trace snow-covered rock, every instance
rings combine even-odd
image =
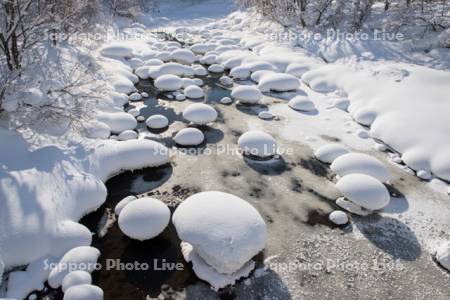
[[[142,122],[145,121],[145,117],[141,115],[140,115],[136,117],[136,119],[138,122]]]
[[[336,186],[341,193],[350,201],[360,206],[370,210],[378,210],[383,208],[389,203],[390,195],[387,189],[380,181],[373,177],[363,174],[350,174],[342,177],[336,184]]]
[[[199,78],[194,78],[193,81],[195,85],[199,86],[203,86],[204,84],[203,80]]]
[[[164,115],[156,114],[158,115],[153,115],[149,117],[146,121],[146,124],[149,128],[154,129],[159,129],[167,127],[169,124],[169,120]]]
[[[347,110],[350,104],[350,102],[348,98],[337,98],[333,100],[332,105],[335,107],[344,111],[348,111]]]
[[[110,127],[112,133],[119,133],[124,131],[133,129],[137,126],[137,122],[135,118],[128,113],[124,112],[106,113],[108,112],[97,112],[97,120],[104,123]]]
[[[261,111],[258,115],[259,118],[267,120],[275,118],[274,117],[274,115],[269,111]]]
[[[331,212],[329,216],[329,220],[333,222],[334,224],[339,225],[343,225],[348,223],[348,217],[346,213],[342,211],[336,210],[332,212]]]
[[[240,66],[238,66],[230,70],[230,76],[237,79],[244,80],[248,79],[251,73],[250,69],[246,67]]]
[[[232,99],[228,97],[223,97],[220,101],[221,104],[228,104],[232,103]]]
[[[354,120],[358,123],[365,126],[371,126],[371,125],[376,118],[376,112],[372,109],[366,107],[364,108],[359,109],[354,113],[352,113]]]
[[[186,98],[186,96],[182,93],[181,93],[175,96],[175,98],[176,100],[181,101],[185,100]]]
[[[223,66],[219,64],[213,64],[208,67],[208,71],[212,73],[220,73],[224,72],[225,69],[224,66]]]
[[[263,96],[260,90],[258,89],[254,86],[239,86],[232,89],[231,96],[236,99],[241,103],[248,104],[255,104],[259,103],[259,102]]]
[[[78,270],[82,270],[86,271],[91,272],[95,269],[98,257],[100,256],[100,252],[98,249],[88,246],[81,246],[72,249],[67,252],[60,260],[56,266],[51,271],[48,277],[48,281],[49,285],[53,288],[57,288],[61,285],[64,278],[68,273]]]
[[[373,177],[377,179],[382,182],[388,181],[390,178],[389,172],[382,162],[375,158],[369,155],[361,153],[347,153],[336,158],[332,163],[330,167],[334,172],[340,176],[344,176],[350,174],[365,174]]]
[[[192,99],[196,99],[204,97],[204,93],[202,89],[199,87],[195,85],[192,85],[185,88],[184,92],[185,96]]]
[[[341,197],[336,200],[336,204],[343,209],[353,214],[364,216],[370,215],[372,212],[372,210],[368,210],[346,199],[344,198],[346,197]]]
[[[343,145],[335,143],[331,143],[323,146],[322,146],[316,150],[314,154],[317,159],[325,163],[328,163],[330,164],[338,157],[348,153],[348,151]]]
[[[267,229],[264,221],[256,209],[247,202],[234,195],[215,191],[209,191],[196,194],[188,198],[180,204],[174,213],[172,220],[180,239],[192,245],[196,253],[210,266],[220,273],[227,274],[232,274],[243,267],[250,259],[264,248],[267,236]]]
[[[119,215],[118,222],[119,227],[125,235],[138,240],[144,240],[153,238],[160,234],[167,226],[170,220],[170,211],[166,204],[159,200],[152,198],[144,197],[132,201],[125,206],[121,211]]]
[[[200,65],[197,65],[193,67],[194,69],[194,75],[199,76],[206,76],[208,73],[207,69]]]
[[[128,94],[132,92],[136,91],[136,89],[133,82],[131,81],[127,78],[123,76],[118,75],[111,78],[111,79],[110,83],[114,90],[119,93],[123,93]]]
[[[138,101],[142,100],[142,95],[136,92],[134,93],[133,93],[129,96],[129,100],[132,101]]]
[[[430,180],[432,177],[431,173],[425,170],[420,170],[416,172],[417,177],[418,177],[424,180]]]
[[[159,59],[150,59],[144,62],[145,67],[146,66],[160,66],[164,64],[164,61],[163,61]]]
[[[170,75],[164,75],[160,76],[156,79],[154,83],[155,87],[163,91],[175,91],[181,88],[183,84],[182,78],[178,77],[180,76],[168,74]]]
[[[78,270],[71,272],[65,276],[62,282],[62,291],[65,292],[71,287],[73,286],[87,284],[91,284],[92,282],[92,277],[90,273],[82,270]]]
[[[83,126],[85,131],[88,138],[97,139],[107,139],[111,134],[111,128],[106,124],[102,122],[96,121],[89,121],[83,124]]]
[[[270,135],[262,131],[255,130],[249,131],[240,136],[238,140],[238,144],[240,148],[244,153],[249,154],[260,157],[269,157],[275,155],[277,151],[277,144],[274,138]]]
[[[191,64],[195,62],[196,60],[196,58],[194,54],[191,50],[187,49],[177,49],[172,52],[170,56],[171,56],[171,59],[184,64]]]
[[[196,146],[200,144],[204,141],[204,135],[202,131],[196,128],[185,128],[181,130],[175,135],[174,140],[178,145],[185,146]]]
[[[215,54],[208,54],[210,55],[205,55],[205,56],[201,58],[200,62],[203,64],[212,65],[217,63],[217,55]]]
[[[135,196],[131,195],[133,196],[128,196],[124,198],[120,201],[119,201],[115,207],[114,211],[117,216],[118,216],[124,207],[132,201],[137,199],[136,196]]]
[[[137,139],[138,135],[138,133],[136,131],[132,130],[126,130],[122,132],[118,135],[118,140],[123,141],[135,139]]]
[[[303,95],[298,95],[300,96],[296,96],[293,98],[288,102],[288,106],[295,110],[302,111],[312,111],[316,109],[315,105],[314,104],[308,97]]]
[[[149,96],[150,95],[146,92],[142,92],[141,95],[143,98],[148,98]]]
[[[136,117],[140,115],[140,111],[136,108],[132,108],[128,110],[127,113],[134,117]]]
[[[170,63],[166,63],[162,65],[153,67],[149,70],[148,74],[150,78],[156,79],[161,76],[165,75],[169,75],[186,76],[186,77],[193,76],[195,72],[193,68],[189,66],[177,63],[172,62]]]
[[[193,103],[195,104],[191,104],[184,109],[183,114],[182,114],[184,119],[193,123],[201,125],[213,122],[217,119],[218,114],[216,110],[211,106],[206,104],[200,103]]]
[[[64,295],[64,296],[63,300],[103,300],[103,298],[104,294],[102,289],[96,286],[88,284],[84,284],[82,285],[77,285],[72,287],[68,289]]]
[[[228,86],[233,85],[233,81],[230,77],[226,76],[223,76],[219,78],[220,85],[221,84],[225,86]]]
[[[441,266],[450,271],[450,242],[446,242],[439,246],[436,252],[435,256],[436,260]]]
[[[235,284],[238,279],[245,277],[247,277],[254,268],[255,264],[253,260],[246,263],[238,270],[230,274],[225,274],[217,272],[214,268],[209,265],[198,255],[190,244],[182,241],[182,249],[184,258],[187,262],[191,262],[193,270],[198,277],[203,280],[209,283],[212,289],[217,290],[226,286]]]
[[[102,56],[111,57],[131,57],[132,55],[133,50],[129,45],[125,45],[121,43],[117,42],[116,42],[108,44],[100,49],[100,53]]]
[[[259,82],[258,89],[264,92],[275,91],[279,92],[283,92],[297,90],[300,86],[300,80],[296,77],[292,75],[288,74],[278,73],[271,73],[269,74],[263,75]]]

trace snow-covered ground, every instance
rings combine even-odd
[[[161,7],[160,16],[143,16],[136,23],[122,19],[115,24],[121,31],[135,33],[158,30],[174,33],[183,32],[195,46],[189,50],[179,50],[180,45],[150,40],[108,41],[89,55],[100,67],[101,78],[110,90],[95,107],[95,119],[85,126],[88,137],[77,135],[38,135],[28,129],[20,133],[0,128],[0,260],[6,271],[0,294],[6,289],[6,297],[21,299],[34,290],[41,290],[46,279],[53,286],[64,285],[63,274],[42,267],[44,261],[97,260],[98,254],[67,258],[78,247],[91,245],[92,234],[78,219],[102,206],[107,197],[106,180],[123,171],[172,164],[175,171],[163,185],[136,194],[155,193],[155,198],[169,204],[178,203],[189,196],[178,197],[173,188],[181,185],[193,191],[224,191],[245,200],[255,207],[267,225],[267,240],[264,252],[264,264],[259,263],[248,279],[239,281],[232,292],[239,299],[283,299],[340,298],[350,292],[369,298],[379,297],[449,299],[448,274],[433,261],[434,252],[450,238],[450,199],[448,193],[450,177],[450,74],[448,68],[423,53],[399,43],[384,51],[378,50],[387,45],[373,41],[356,45],[351,54],[345,45],[316,42],[300,48],[268,39],[268,32],[280,30],[276,24],[261,21],[250,12],[235,11],[232,3],[212,0],[185,6],[171,0]],[[224,250],[219,273],[214,263],[220,259],[200,249],[211,247],[196,239],[204,231],[195,232],[195,222],[188,222],[190,227],[177,229],[190,244],[196,243],[190,251],[198,277],[221,274],[224,285],[248,274],[254,266],[242,265],[261,248],[262,238],[249,247],[249,238],[236,245],[226,239],[230,232],[218,230],[217,236],[225,236],[222,243],[246,249]],[[173,140],[180,145],[248,147],[263,151],[279,149],[282,156],[260,161],[234,153],[195,154],[169,153]],[[369,216],[350,215],[350,225],[335,228],[328,220],[328,214],[338,208],[334,201],[343,194],[362,207],[362,211],[379,210]],[[314,151],[331,142],[340,144],[350,152],[367,154],[379,160],[364,159],[353,153],[339,165],[322,164],[314,158]],[[142,233],[140,224],[134,223],[133,215],[144,215],[137,206],[122,224],[130,236],[153,237],[164,229],[168,221],[167,209],[161,202],[165,209],[154,233]],[[156,134],[139,125],[138,121],[149,104],[162,107],[163,119],[159,115]],[[180,297],[215,298],[220,296],[202,282],[182,289]],[[205,71],[191,65],[201,54],[211,73],[220,73],[218,78],[195,76],[214,82],[205,84],[181,79]],[[102,292],[83,279],[78,286],[69,288],[71,297],[88,292],[102,298]],[[155,79],[154,86],[166,92],[160,100],[138,88],[141,82],[153,84],[137,77]],[[247,251],[245,259],[232,268],[224,262],[228,254],[238,250]],[[226,214],[216,219],[236,237],[248,234],[227,223]],[[235,81],[229,88],[217,84],[224,68]],[[94,278],[93,284],[104,288],[107,300],[114,278],[100,284]],[[223,105],[218,101],[225,95],[233,97],[233,104]],[[408,60],[392,55],[400,46]],[[274,118],[259,118],[261,111],[269,111]],[[186,128],[189,122],[204,125],[198,128]],[[216,100],[215,89],[221,89],[222,96]],[[244,220],[237,219],[235,224],[245,224]],[[132,107],[122,108],[130,100]],[[374,55],[368,55],[367,44]],[[331,169],[341,177],[339,182]],[[237,213],[228,216],[243,218]]]

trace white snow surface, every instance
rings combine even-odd
[[[360,206],[370,210],[378,210],[383,208],[389,203],[390,195],[386,187],[379,181],[375,178],[364,174],[352,174],[342,177],[336,184],[337,189],[350,201]]]
[[[247,202],[234,195],[217,191],[200,192],[191,196],[182,202],[174,212],[172,220],[180,239],[192,245],[195,251],[204,261],[218,272],[225,274],[231,274],[242,268],[250,259],[264,248],[267,236],[266,224],[256,209]]]
[[[376,158],[372,156],[362,153],[348,153],[340,156],[335,159],[332,163],[330,167],[337,175],[344,176],[350,174],[365,174],[373,177],[377,179],[382,182],[386,182],[390,179],[390,175],[388,170],[384,164]]]
[[[207,123],[214,122],[217,118],[218,114],[216,110],[211,106],[203,103],[193,103],[188,106],[184,109],[182,114],[184,119],[185,119],[196,124],[202,125]]]
[[[170,220],[170,211],[166,204],[159,200],[153,198],[143,197],[129,202],[120,212],[118,222],[119,227],[127,236],[140,241],[153,238],[160,234],[167,226]]]

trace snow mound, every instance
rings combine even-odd
[[[244,80],[248,79],[251,73],[250,69],[246,67],[242,66],[238,66],[231,69],[230,74],[230,76],[237,79]]]
[[[100,255],[100,251],[98,249],[88,246],[82,246],[71,249],[67,252],[60,260],[56,266],[50,272],[48,277],[48,281],[49,285],[53,288],[57,288],[61,285],[64,278],[68,273],[78,270],[82,270],[92,272],[95,268],[97,260]]]
[[[371,109],[367,108],[358,109],[354,114],[350,106],[351,115],[352,114],[355,121],[360,124],[366,126],[371,126],[374,121],[376,118],[376,112]]]
[[[114,211],[117,216],[118,216],[124,207],[132,201],[137,199],[136,196],[127,196],[118,203],[117,204],[115,207]]]
[[[339,144],[335,143],[331,143],[323,146],[317,149],[314,154],[317,159],[325,163],[328,163],[330,164],[338,157],[348,153],[348,150],[343,146]]]
[[[277,73],[271,70],[258,70],[260,71],[253,72],[251,75],[251,80],[252,80],[258,83],[263,77],[268,75],[271,74],[275,74]]]
[[[307,61],[303,62],[297,62],[289,64],[286,69],[286,73],[290,74],[299,78],[300,78],[308,71],[318,66],[318,64],[312,62]]]
[[[220,273],[231,274],[242,268],[249,260],[264,248],[267,235],[266,224],[256,209],[248,203],[237,196],[217,191],[210,191],[196,194],[188,198],[180,204],[174,213],[172,219],[180,239],[192,245],[196,253],[210,266]]]
[[[137,139],[138,137],[138,135],[136,131],[132,130],[128,130],[121,132],[118,136],[118,140],[123,141],[131,140],[133,139]]]
[[[450,271],[450,242],[447,242],[438,247],[438,248],[435,255],[436,260],[441,266]]]
[[[259,103],[259,102],[263,96],[260,90],[253,86],[239,86],[232,89],[231,96],[236,99],[241,103],[248,104],[255,104]]]
[[[254,268],[256,263],[252,260],[244,264],[244,266],[231,274],[224,274],[217,272],[214,268],[209,265],[194,251],[192,245],[186,242],[182,242],[182,250],[184,258],[188,262],[192,262],[192,266],[193,270],[198,277],[203,280],[209,283],[212,289],[216,291],[229,285],[233,285],[239,278],[247,277]]]
[[[129,100],[132,101],[139,101],[143,99],[141,98],[143,98],[141,94],[137,93],[133,93],[129,96]]]
[[[316,109],[316,108],[314,104],[308,97],[303,95],[300,95],[293,98],[288,102],[288,106],[295,110],[302,111],[312,111]]]
[[[167,226],[170,220],[170,211],[166,204],[159,200],[152,198],[144,197],[132,201],[125,206],[121,211],[119,215],[118,222],[119,227],[125,235],[137,240],[144,240],[153,238],[159,235]]]
[[[181,88],[183,84],[182,80],[179,76],[175,75],[167,74],[169,75],[164,75],[160,76],[156,79],[154,83],[155,87],[163,91],[175,91]]]
[[[347,110],[350,104],[350,102],[348,98],[337,98],[333,100],[332,105],[335,107],[344,111],[348,111]]]
[[[213,64],[217,64],[217,55],[215,54],[208,54],[210,55],[206,55],[200,59],[200,62],[203,64],[211,65]]]
[[[65,276],[62,282],[62,291],[65,292],[71,287],[79,285],[87,284],[91,284],[92,283],[92,279],[91,274],[85,271],[80,270],[76,270],[76,271],[71,272]]]
[[[190,46],[190,50],[197,54],[204,54],[212,49],[214,46],[210,44],[198,43],[197,43]]]
[[[201,125],[213,122],[217,119],[218,114],[216,110],[211,106],[206,104],[200,103],[193,103],[195,104],[191,104],[185,108],[182,114],[184,119],[193,123]]]
[[[187,49],[177,49],[172,52],[170,56],[171,56],[171,59],[184,64],[191,64],[195,62],[196,60],[196,58],[194,54],[191,50]]]
[[[225,69],[224,66],[223,66],[219,64],[213,64],[208,67],[208,71],[212,73],[220,73],[224,72]]]
[[[145,67],[146,66],[160,66],[164,64],[164,63],[165,62],[160,59],[150,59],[144,62]]]
[[[100,53],[102,56],[115,58],[126,57],[131,57],[132,55],[133,49],[128,45],[124,45],[120,43],[116,42],[115,42],[100,48]]]
[[[229,86],[233,84],[233,80],[229,77],[227,76],[223,76],[219,78],[220,85],[221,84],[225,86]]]
[[[159,129],[167,127],[169,124],[169,120],[164,115],[156,114],[158,115],[153,115],[149,117],[146,121],[146,125],[150,128],[155,129]]]
[[[89,121],[83,124],[83,126],[85,131],[88,138],[97,139],[107,139],[111,134],[111,128],[106,124],[102,122],[94,121]]]
[[[335,224],[338,225],[343,225],[347,223],[348,223],[348,217],[346,213],[342,211],[336,210],[332,212],[331,212],[329,216],[329,220]]]
[[[185,88],[184,92],[185,96],[192,99],[196,99],[204,97],[204,93],[202,89],[199,87],[195,85],[192,85]]]
[[[274,117],[274,115],[269,111],[261,111],[258,115],[259,118],[267,120],[275,118]]]
[[[166,75],[171,75],[184,76],[189,77],[194,75],[194,70],[192,67],[177,63],[172,62],[170,63],[166,63],[162,65],[154,67],[151,67],[148,73],[148,76],[154,79],[156,79],[161,76]]]
[[[137,122],[135,118],[131,115],[127,113],[123,112],[108,113],[106,112],[97,112],[97,120],[104,123],[110,127],[112,133],[119,133],[124,131],[133,129],[137,126]]]
[[[341,193],[350,201],[360,206],[369,210],[378,210],[383,208],[389,203],[390,195],[386,187],[379,181],[375,178],[364,174],[350,174],[343,177],[337,182],[336,186]]]
[[[174,138],[175,142],[180,145],[185,146],[195,146],[201,144],[204,140],[204,136],[203,132],[196,128],[184,128],[177,133]]]
[[[244,153],[260,157],[269,157],[275,155],[277,150],[277,144],[272,136],[262,131],[252,130],[254,131],[249,131],[240,136],[238,140],[238,144],[240,148]]]
[[[64,296],[63,300],[103,300],[103,298],[104,294],[102,289],[96,286],[88,284],[84,284],[82,285],[77,285],[72,287],[68,289],[64,295]]]
[[[127,78],[123,76],[118,75],[111,78],[111,85],[116,92],[121,93],[129,94],[130,93],[136,91],[136,89],[133,82],[131,81]]]
[[[140,115],[140,111],[136,108],[132,108],[126,112],[134,117],[136,117]]]
[[[220,101],[221,104],[228,104],[232,103],[232,99],[228,97],[223,97]]]
[[[377,179],[382,182],[388,181],[390,177],[389,172],[382,162],[375,158],[369,155],[361,153],[347,153],[336,158],[332,163],[330,167],[337,175],[344,176],[350,174],[363,174],[371,176]]]
[[[267,73],[262,76],[259,82],[258,87],[262,92],[267,92],[272,91],[283,92],[297,90],[300,86],[300,82],[298,78],[294,76],[289,74],[277,73]]]

